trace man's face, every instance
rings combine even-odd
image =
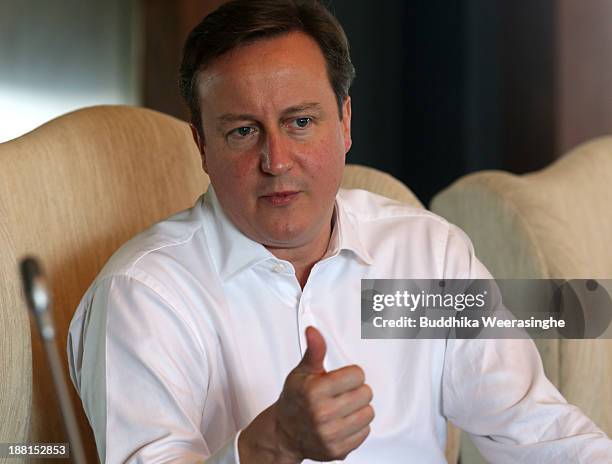
[[[340,185],[346,154],[350,147],[350,98],[344,102],[342,121],[339,116],[336,97],[328,79],[325,60],[316,42],[305,34],[294,32],[276,38],[264,39],[233,50],[215,60],[200,76],[198,86],[204,138],[199,144],[204,168],[211,180],[223,209],[235,225],[248,237],[271,248],[295,248],[305,246],[319,240],[327,240],[335,196]]]

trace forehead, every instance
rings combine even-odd
[[[251,105],[255,103],[282,104],[294,98],[301,100],[317,101],[335,98],[328,77],[325,59],[316,41],[304,33],[294,32],[275,37],[262,39],[236,48],[214,60],[199,76],[197,87],[202,110],[211,105],[216,107],[223,104],[239,105]]]

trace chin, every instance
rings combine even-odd
[[[306,232],[306,228],[296,227],[292,224],[288,224],[284,227],[269,227],[264,229],[265,231],[264,235],[265,239],[264,245],[274,247],[288,248],[301,246],[308,243],[310,235],[313,235]]]
[[[289,248],[298,247],[303,245],[308,242],[301,234],[295,233],[268,233],[266,237],[267,238],[266,243],[264,243],[265,246],[281,248]]]

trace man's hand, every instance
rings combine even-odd
[[[301,361],[288,375],[278,401],[260,414],[240,435],[239,444],[240,460],[242,464],[271,462],[280,463],[298,463],[307,458],[319,461],[341,460],[363,443],[370,431],[369,425],[375,416],[371,405],[372,391],[366,383],[363,371],[360,367],[353,365],[329,372],[324,371],[323,362],[326,351],[326,344],[319,331],[312,327],[306,329],[307,349]]]

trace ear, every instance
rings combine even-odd
[[[342,107],[342,120],[343,132],[345,148],[345,155],[349,151],[352,145],[351,130],[351,100],[350,96],[346,96],[344,100]]]
[[[208,174],[206,162],[206,157],[204,145],[204,141],[196,127],[191,123],[189,124],[192,134],[192,136],[200,154],[202,162],[202,167],[204,171]]]

